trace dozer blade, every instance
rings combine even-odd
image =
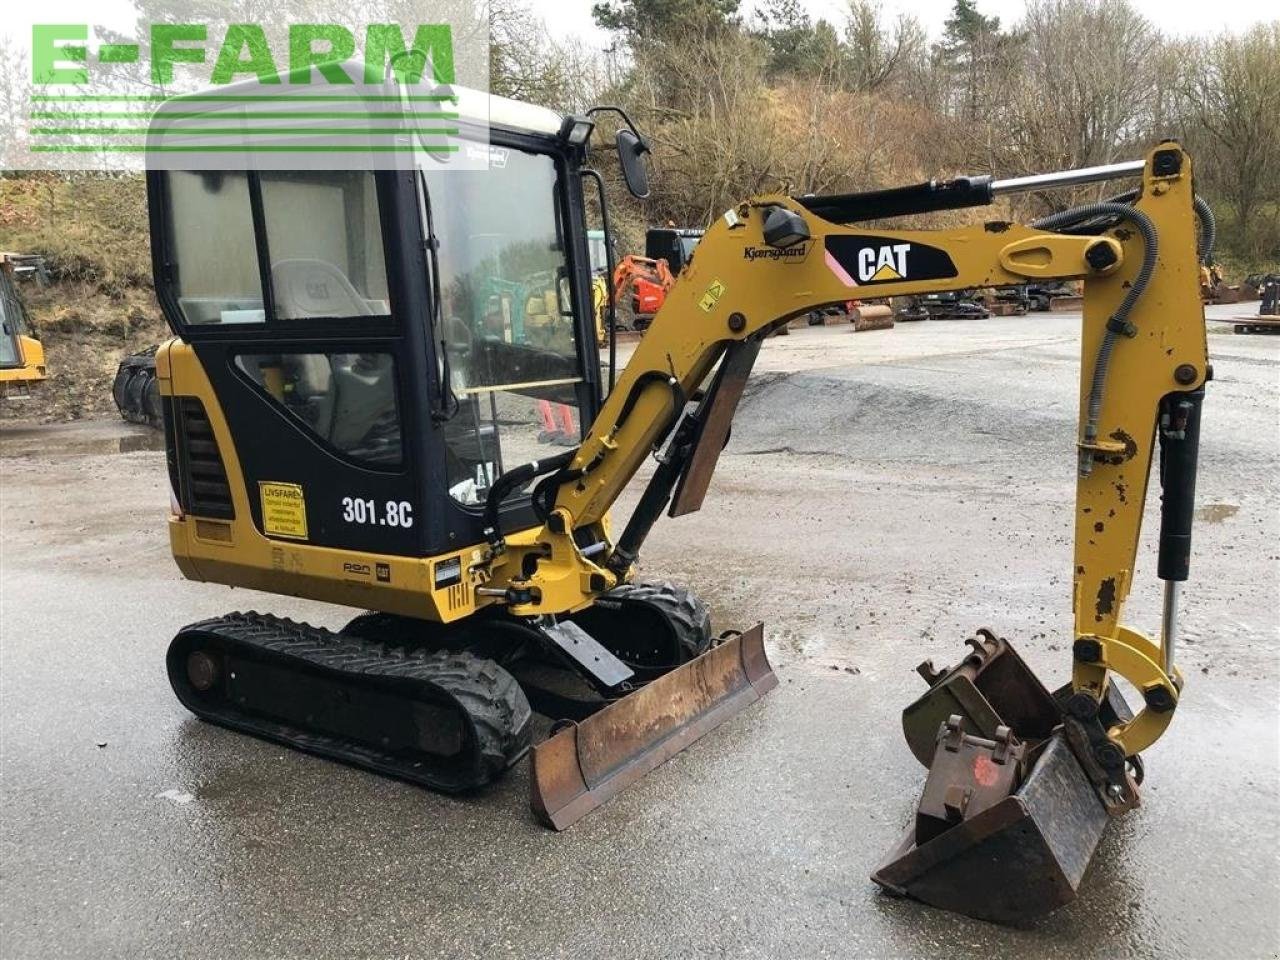
[[[682,750],[773,689],[778,683],[765,655],[762,625],[758,624],[581,721],[569,725],[533,748],[531,763],[532,808],[542,822],[557,830],[565,829]]]
[[[1000,924],[1017,925],[1047,913],[1073,899],[1109,818],[1092,785],[1060,732],[1050,737],[1023,784],[1008,797],[917,846],[914,825],[892,857],[872,875],[872,879],[890,892],[910,897],[939,908]]]

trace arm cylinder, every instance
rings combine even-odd
[[[1141,176],[1145,166],[1145,160],[1136,160],[1092,167],[997,180],[990,183],[990,192],[994,196],[1039,190],[1062,188],[1082,184],[1106,181],[1131,176]]]
[[[1158,575],[1165,583],[1161,638],[1163,666],[1167,675],[1173,673],[1178,629],[1178,604],[1181,584],[1188,578],[1189,570],[1202,404],[1205,392],[1202,388],[1194,392],[1169,394],[1161,401],[1160,420],[1161,456],[1160,475],[1162,489],[1158,568]]]
[[[1170,394],[1162,400],[1160,416],[1161,457],[1160,476],[1162,489],[1158,576],[1165,581],[1184,581],[1188,579],[1200,432],[1200,421],[1204,392],[1203,388],[1192,392]]]
[[[992,180],[988,175],[963,177],[941,182],[933,180],[913,185],[851,194],[798,197],[797,201],[815,214],[833,223],[846,224],[944,210],[986,205],[992,203]]]

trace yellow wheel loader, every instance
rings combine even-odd
[[[46,282],[45,262],[40,256],[0,252],[0,399],[24,399],[30,396],[32,387],[45,381],[48,375],[43,346],[28,317],[16,286],[18,280],[33,277],[42,284]]]
[[[1189,156],[1169,141],[1132,163],[1011,180],[975,177],[841,196],[762,196],[736,204],[709,228],[612,390],[596,351],[584,193],[604,190],[587,159],[592,127],[608,109],[621,117],[616,146],[631,193],[646,196],[645,141],[616,107],[568,118],[524,103],[461,96],[459,129],[478,117],[503,162],[481,171],[446,171],[434,159],[392,170],[154,170],[148,173],[156,293],[176,336],[156,353],[173,504],[168,526],[174,557],[186,577],[367,609],[337,632],[258,613],[235,613],[183,627],[168,650],[168,675],[178,696],[199,718],[446,792],[481,788],[531,750],[533,810],[561,830],[776,686],[759,625],[714,636],[706,609],[687,589],[635,579],[639,550],[657,519],[699,510],[753,363],[766,338],[792,318],[847,301],[1081,278],[1085,289],[1078,445],[1061,458],[1077,470],[1073,678],[1067,689],[1046,692],[1005,639],[981,632],[953,670],[922,669],[931,689],[902,716],[909,746],[930,772],[912,830],[873,879],[890,891],[990,920],[1021,921],[1071,899],[1106,822],[1137,804],[1142,752],[1169,727],[1184,687],[1174,662],[1179,584],[1186,579],[1201,402],[1209,374],[1196,251],[1213,240],[1198,224]],[[1002,194],[1120,178],[1141,184],[1114,199],[1027,224],[991,220],[940,232],[864,226],[900,215],[985,205]],[[539,345],[476,326],[470,295],[514,262],[501,281],[550,272],[573,319],[573,336]],[[1163,497],[1158,575],[1167,582],[1163,635],[1153,640],[1120,622],[1133,577],[1148,476],[1159,443]],[[547,458],[537,444],[540,400],[571,407],[582,434],[575,448]],[[621,530],[609,518],[623,488],[651,456],[658,464]],[[548,739],[531,743],[532,710],[557,721]],[[1123,677],[1142,699],[1130,709],[1114,680]]]

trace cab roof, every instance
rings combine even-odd
[[[462,122],[495,127],[512,132],[541,136],[557,136],[564,116],[546,107],[491,94],[485,91],[453,84],[433,88],[423,87],[421,91],[457,97],[455,109]],[[162,103],[151,121],[172,125],[174,120],[165,116],[168,112],[185,108],[189,110],[192,98],[201,97],[201,112],[211,112],[234,107],[234,98],[242,96],[279,94],[281,86],[266,85],[255,79],[233,84],[176,94]],[[397,84],[386,82],[378,84],[356,83],[341,89],[357,96],[364,95],[386,98],[400,92]],[[353,60],[343,65],[349,75],[360,77],[363,66]],[[211,94],[219,95],[219,104],[210,103],[206,97]],[[291,92],[298,92],[300,86],[291,88]]]

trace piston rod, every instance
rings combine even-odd
[[[1135,160],[1112,164],[991,181],[990,188],[992,195],[999,195],[1065,187],[1141,175],[1145,166],[1146,160]]]
[[[1162,617],[1161,644],[1164,671],[1168,676],[1173,676],[1176,643],[1178,630],[1178,602],[1183,581],[1170,580],[1165,582]]]

